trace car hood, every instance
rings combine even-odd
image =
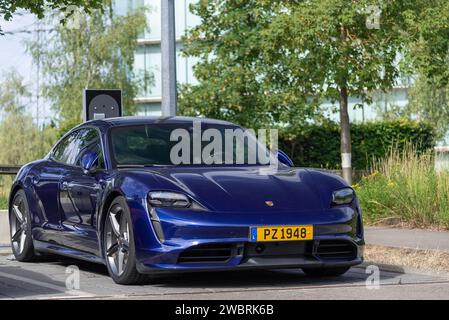
[[[274,174],[268,175],[261,173],[258,167],[234,167],[222,168],[212,167],[208,168],[200,167],[195,168],[177,167],[166,167],[148,170],[144,169],[138,171],[145,171],[150,172],[158,183],[152,189],[179,191],[186,193],[199,203],[212,210],[220,211],[245,212],[259,212],[290,211],[294,212],[322,210],[329,207],[330,195],[326,191],[323,199],[323,190],[319,191],[319,183],[307,169],[286,168],[280,169]]]

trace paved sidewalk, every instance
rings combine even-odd
[[[366,285],[368,276],[363,266],[353,268],[344,275],[334,278],[315,278],[304,275],[299,269],[283,270],[241,270],[234,272],[212,272],[162,275],[145,285],[135,286],[124,286],[115,284],[108,275],[105,266],[66,259],[50,259],[44,262],[30,263],[20,263],[9,257],[0,255],[0,299],[72,299],[76,298],[113,299],[178,299],[182,300],[197,299],[211,300],[216,299],[230,300],[235,299],[385,299],[449,299],[449,278],[444,275],[386,271],[380,266],[379,290],[374,290]],[[66,285],[67,279],[73,272],[75,265],[79,268],[80,290],[67,290]]]
[[[395,247],[399,247],[417,249],[429,249],[445,251],[449,252],[449,231],[432,231],[417,229],[401,229],[391,228],[369,227],[365,227],[365,239],[367,244],[381,245]]]

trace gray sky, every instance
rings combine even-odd
[[[31,36],[30,34],[22,33],[18,33],[13,35],[7,34],[0,36],[0,73],[2,73],[13,67],[15,67],[23,76],[28,82],[31,74],[31,58],[25,51],[25,46],[23,41]],[[30,14],[25,14],[23,15],[15,15],[12,21],[6,21],[0,18],[0,24],[4,32],[23,30],[23,29],[32,30],[35,20],[34,15]]]
[[[35,36],[35,33],[28,33],[20,32],[21,30],[30,31],[34,30],[37,20],[35,15],[22,11],[22,14],[16,14],[11,21],[0,20],[1,29],[6,34],[0,37],[0,75],[14,68],[23,76],[25,82],[28,86],[33,95],[28,106],[28,111],[35,119],[37,114],[36,101],[36,69],[32,62],[32,58],[26,51],[25,40]],[[42,124],[43,117],[48,115],[44,106],[44,102],[41,98],[40,102],[39,123]]]

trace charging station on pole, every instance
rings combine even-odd
[[[122,117],[122,93],[120,89],[85,89],[83,92],[83,120],[86,121],[105,118],[118,117]]]

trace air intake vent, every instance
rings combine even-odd
[[[319,258],[323,260],[344,259],[351,260],[356,258],[357,254],[357,250],[356,246],[352,243],[348,241],[342,240],[321,240],[317,246],[316,249],[315,255]]]
[[[199,263],[220,262],[224,262],[228,261],[231,257],[235,256],[237,252],[237,248],[236,244],[205,244],[192,247],[186,250],[181,253],[178,259],[178,263]]]
[[[362,238],[363,238],[363,229],[362,218],[360,214],[358,214],[357,217],[356,233],[357,237]]]

